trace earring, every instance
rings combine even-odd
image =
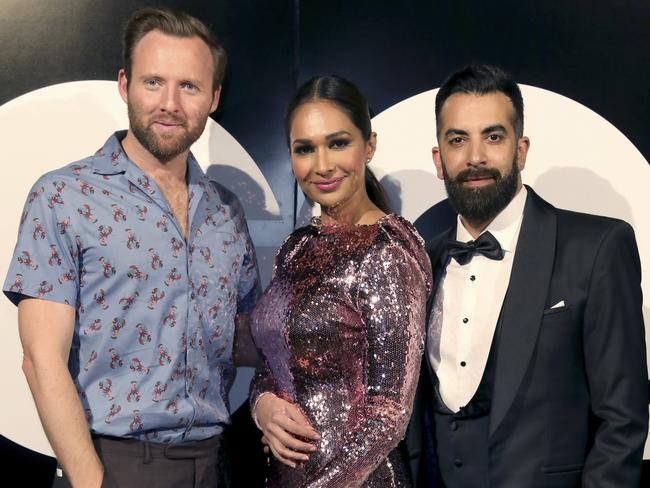
[[[365,163],[367,166],[370,162],[371,160],[372,159],[368,158]]]

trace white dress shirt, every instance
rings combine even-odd
[[[515,250],[520,230],[527,193],[523,187],[502,212],[491,222],[484,232],[489,231],[497,240],[504,251],[504,260],[492,260],[480,254],[475,254],[469,263],[461,266],[455,259],[451,259],[440,282],[431,315],[427,340],[427,356],[439,380],[439,389],[442,399],[448,408],[456,413],[470,401],[479,386],[487,361],[497,323],[510,278]],[[458,217],[456,239],[462,242],[474,240]]]

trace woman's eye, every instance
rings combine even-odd
[[[307,145],[303,145],[301,146],[295,146],[293,150],[294,154],[301,155],[307,154],[313,151],[312,147]]]
[[[330,143],[330,148],[335,149],[341,149],[346,147],[349,145],[349,141],[345,139],[335,139],[337,140],[332,140]]]

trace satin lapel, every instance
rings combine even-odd
[[[556,234],[556,215],[553,207],[535,194],[532,189],[527,187],[528,195],[508,288],[502,308],[502,318],[496,365],[490,423],[490,436],[498,428],[514,399],[531,359],[538,336],[552,273],[555,254]]]

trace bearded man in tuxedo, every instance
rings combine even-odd
[[[435,283],[430,303],[426,347],[419,390],[407,439],[414,476],[420,486],[445,486],[449,488],[594,487],[639,487],[644,442],[648,426],[648,382],[642,305],[640,260],[632,227],[620,220],[557,209],[522,183],[520,173],[524,169],[530,142],[523,134],[523,100],[518,85],[497,67],[473,65],[452,75],[439,90],[436,100],[438,146],[432,150],[438,177],[444,181],[451,205],[458,213],[457,224],[428,244]]]

